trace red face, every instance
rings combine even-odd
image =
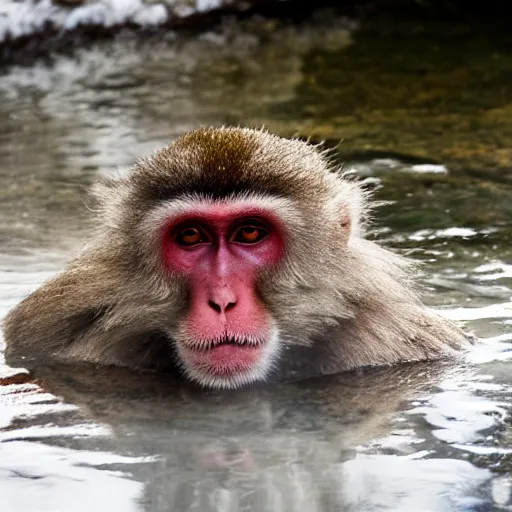
[[[256,287],[257,278],[261,270],[278,263],[284,253],[284,240],[279,221],[265,210],[233,204],[224,203],[199,205],[188,213],[172,218],[166,228],[163,246],[163,256],[165,264],[170,271],[187,276],[190,288],[190,306],[177,340],[178,352],[189,376],[203,384],[218,387],[232,387],[263,377],[268,370],[276,351],[277,334],[271,318],[260,299]]]

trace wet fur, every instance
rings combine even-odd
[[[187,286],[178,276],[170,276],[163,267],[160,256],[160,227],[151,224],[151,217],[163,204],[178,200],[209,200],[266,198],[292,205],[291,212],[284,205],[279,215],[292,219],[287,224],[287,253],[280,265],[259,278],[259,292],[278,327],[281,343],[285,349],[277,366],[292,367],[302,361],[290,361],[289,357],[303,358],[320,373],[339,371],[367,365],[379,365],[438,358],[467,343],[459,330],[422,305],[411,285],[412,267],[408,261],[364,238],[370,206],[367,195],[358,183],[335,172],[326,154],[301,141],[282,139],[263,131],[233,128],[199,130],[183,136],[151,157],[137,163],[128,177],[106,181],[95,189],[100,207],[99,228],[92,242],[64,271],[21,302],[8,316],[5,323],[8,356],[18,353],[158,370],[174,369],[173,333],[177,332],[187,306]]]

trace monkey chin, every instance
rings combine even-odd
[[[256,343],[252,341],[236,340],[237,341],[227,339],[221,342],[214,340],[204,340],[199,343],[184,342],[178,340],[176,343],[180,366],[189,379],[204,387],[215,389],[237,389],[255,382],[266,380],[278,356],[279,349],[278,334],[274,329],[272,334],[265,339]]]

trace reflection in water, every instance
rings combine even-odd
[[[471,379],[471,371],[444,365],[421,364],[335,376],[243,392],[207,392],[183,387],[167,378],[151,375],[138,375],[123,369],[99,369],[86,366],[37,368],[33,374],[45,391],[29,384],[15,401],[13,421],[0,438],[9,449],[3,462],[10,471],[29,479],[50,474],[67,490],[60,498],[63,509],[68,502],[77,466],[97,469],[100,475],[91,478],[101,486],[113,477],[125,476],[111,485],[125,486],[132,497],[138,485],[128,486],[124,478],[146,483],[137,498],[144,510],[257,510],[280,511],[351,510],[378,506],[380,510],[415,510],[427,505],[426,510],[480,510],[479,505],[490,503],[490,472],[453,457],[432,457],[436,441],[423,438],[433,434],[422,431],[422,417],[453,415],[449,420],[463,426],[454,427],[474,439],[478,431],[490,428],[494,420],[487,415],[497,407],[489,400],[482,400],[480,407],[452,409],[466,391],[455,392],[456,384]],[[444,378],[449,379],[451,391],[432,394],[431,382]],[[36,464],[22,455],[26,452],[42,454]],[[415,406],[405,405],[412,396],[423,396]],[[21,417],[29,404],[36,406],[28,418]],[[30,452],[29,441],[46,441]],[[65,404],[56,404],[55,395],[63,397]],[[43,489],[33,495],[39,499],[45,498]],[[52,418],[57,418],[60,426],[50,426]],[[77,477],[92,481],[80,470]],[[22,454],[13,464],[13,453]]]
[[[18,510],[221,511],[472,511],[511,510],[510,429],[507,424],[512,382],[508,360],[512,353],[511,184],[453,174],[441,164],[430,168],[393,159],[365,159],[345,164],[372,181],[379,199],[398,201],[379,211],[380,237],[388,244],[428,262],[423,268],[428,300],[482,339],[464,362],[452,364],[423,364],[354,373],[233,393],[206,392],[182,387],[168,378],[108,368],[74,367],[35,367],[33,382],[0,386],[0,500],[2,512]],[[29,68],[11,68],[0,78],[0,180],[0,317],[26,294],[60,269],[81,244],[89,228],[84,191],[99,175],[125,171],[135,158],[200,124],[236,123],[268,116],[270,122],[295,123],[294,112],[282,107],[297,101],[297,86],[309,83],[302,64],[311,53],[341,54],[350,42],[349,23],[320,27],[313,25],[299,29],[284,28],[274,33],[210,34],[194,40],[159,41],[138,46],[129,42],[96,47]],[[0,376],[9,372],[0,360]]]

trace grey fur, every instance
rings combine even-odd
[[[289,361],[289,357],[305,358],[314,371],[325,373],[370,365],[379,365],[438,358],[466,345],[467,341],[458,329],[422,305],[410,281],[414,268],[410,262],[364,238],[370,206],[367,195],[358,183],[334,172],[325,153],[301,141],[281,139],[264,131],[234,128],[197,130],[180,138],[151,157],[136,164],[128,177],[104,182],[95,190],[100,206],[99,228],[92,242],[64,271],[21,302],[8,316],[5,323],[8,356],[37,354],[49,358],[80,360],[138,368],[173,369],[173,337],[187,308],[187,287],[178,277],[169,275],[162,266],[157,247],[158,233],[152,233],[147,217],[164,202],[177,198],[204,197],[212,200],[243,197],[255,193],[261,196],[285,198],[294,206],[295,216],[288,225],[287,252],[283,263],[259,278],[259,292],[278,328],[282,347],[299,347],[283,351],[277,366],[300,366],[300,361]]]

